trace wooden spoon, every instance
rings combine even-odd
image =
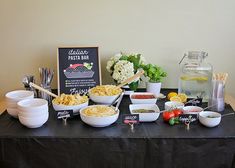
[[[56,95],[45,89],[31,82],[30,82],[29,86],[30,84],[30,86],[35,88],[41,91],[46,93],[51,96],[56,98],[59,96],[57,95]]]
[[[141,71],[137,73],[133,76],[127,79],[123,82],[116,87],[120,87],[119,88],[131,82],[137,78],[144,74],[144,70],[141,70]]]

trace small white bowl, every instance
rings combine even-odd
[[[15,90],[17,91],[13,91],[9,92],[5,95],[6,99],[7,110],[8,114],[16,118],[18,118],[17,102],[21,101],[22,100],[29,99],[33,99],[34,97],[34,93],[32,91],[20,90]]]
[[[160,115],[159,111],[160,111],[157,105],[155,104],[130,104],[129,107],[130,113],[133,114],[139,114],[139,121],[142,122],[152,122],[158,119],[159,115]],[[153,110],[156,112],[146,113],[137,113],[133,112],[133,110],[137,110],[138,109],[144,109]]]
[[[199,119],[200,123],[207,127],[214,127],[220,124],[221,120],[221,114],[216,112],[208,111],[202,111],[204,112],[200,112],[199,115]],[[209,116],[211,117],[208,117]],[[211,118],[212,117],[214,118]]]
[[[197,114],[197,115],[204,110],[202,109],[204,108],[202,108],[198,106],[185,106],[183,109],[183,113],[186,114]]]
[[[35,98],[33,99],[22,100],[17,103],[17,107],[19,111],[30,112],[39,112],[43,110],[48,110],[48,101],[44,100],[46,99]]]
[[[156,104],[157,100],[157,96],[155,94],[148,92],[137,92],[130,94],[130,99],[133,105],[134,104]],[[146,99],[136,99],[132,97],[136,95],[152,95],[156,98]]]
[[[165,102],[165,110],[168,110],[176,108],[178,109],[182,109],[184,107],[184,103],[175,101],[169,101]]]
[[[18,118],[18,112],[17,108],[7,108],[7,110],[8,114],[15,118]]]
[[[48,109],[44,109],[46,110],[37,111],[33,111],[27,112],[29,111],[23,111],[19,110],[18,113],[18,117],[20,115],[24,117],[39,117],[46,114],[47,112],[48,114]]]
[[[36,98],[34,99],[28,99],[19,101],[17,104],[18,115],[20,115],[24,117],[39,117],[48,113],[48,103],[47,101],[43,99]]]
[[[24,117],[20,115],[19,116],[19,120],[21,123],[22,124],[27,127],[30,128],[36,128],[40,127],[47,122],[49,115],[47,112],[46,114],[39,117]]]
[[[99,105],[93,105],[91,106],[85,107],[80,110],[80,116],[82,121],[87,124],[94,127],[105,127],[110,125],[114,123],[118,119],[119,113],[119,109],[114,115],[101,117],[93,116],[88,116],[83,113],[83,112],[86,108],[90,107],[101,106]]]
[[[28,99],[32,99],[34,97],[34,93],[32,91],[22,90],[16,90],[14,91],[9,92],[5,95],[6,99],[7,100],[11,100],[9,101],[17,102],[21,100]]]
[[[116,99],[117,99],[118,96],[120,96],[120,94],[115,95],[111,96],[98,96],[91,93],[90,90],[88,91],[89,97],[93,102],[100,104],[106,104],[106,105],[110,104]]]
[[[55,111],[68,110],[73,110],[73,112],[75,115],[80,113],[79,112],[80,109],[88,106],[89,100],[87,102],[77,105],[69,105],[71,106],[67,105],[63,105],[59,104],[61,105],[55,104],[52,100],[53,109],[54,107]]]

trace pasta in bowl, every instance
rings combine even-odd
[[[73,95],[69,94],[61,94],[61,95],[54,99],[53,99],[52,103],[53,107],[56,111],[65,110],[73,110],[74,115],[79,114],[79,110],[84,107],[87,107],[89,102],[89,100],[87,96],[81,96],[78,94]]]
[[[105,127],[110,125],[114,123],[118,118],[119,114],[119,110],[115,111],[113,106],[110,107],[106,105],[90,105],[92,106],[85,107],[80,110],[80,115],[83,122],[91,126],[96,127]]]
[[[90,89],[88,92],[90,98],[93,102],[101,104],[110,104],[122,93],[122,89],[117,87],[114,85],[101,85]]]

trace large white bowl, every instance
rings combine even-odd
[[[176,108],[178,109],[182,109],[184,107],[184,103],[175,101],[169,101],[165,102],[165,110],[168,110]]]
[[[32,91],[20,90],[15,90],[17,91],[12,91],[7,93],[5,96],[6,100],[7,110],[8,114],[16,118],[18,118],[17,102],[21,101],[22,100],[29,99],[33,99],[34,97],[34,93]]]
[[[208,111],[202,111],[204,112],[200,112],[199,115],[199,119],[200,123],[207,127],[214,127],[218,125],[219,125],[219,124],[221,121],[221,114],[216,112]],[[207,116],[212,116],[216,118],[210,118]]]
[[[52,100],[53,109],[54,107],[55,111],[68,110],[73,110],[74,115],[75,114],[79,114],[79,111],[80,109],[88,106],[89,100],[87,102],[77,105],[71,105],[73,106],[65,105],[61,105],[55,104]]]
[[[110,125],[114,123],[118,118],[119,114],[119,109],[116,113],[116,114],[109,116],[102,117],[90,116],[85,115],[83,112],[86,108],[91,107],[98,106],[100,105],[91,105],[93,106],[89,106],[81,109],[80,112],[80,116],[83,122],[91,126],[96,127],[105,127]]]
[[[134,104],[156,104],[157,100],[157,95],[154,94],[149,92],[137,92],[130,94],[130,99],[133,105]],[[135,95],[152,95],[156,98],[148,99],[136,99],[132,97]]]
[[[133,114],[138,114],[139,116],[139,121],[142,122],[152,122],[157,120],[160,114],[159,111],[160,111],[157,105],[155,104],[130,104],[129,107],[130,113]],[[156,112],[146,113],[136,113],[132,111],[137,109],[144,109],[153,110]]]
[[[46,114],[39,117],[26,117],[19,115],[19,120],[21,123],[22,124],[27,127],[30,128],[36,128],[40,127],[47,122],[49,115],[47,112]]]
[[[90,90],[88,91],[89,97],[93,102],[100,104],[107,104],[105,105],[111,104],[114,100],[118,98],[119,95],[120,97],[120,94],[115,95],[111,96],[98,96],[91,93]]]

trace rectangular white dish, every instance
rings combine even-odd
[[[130,99],[133,105],[134,104],[156,104],[157,100],[157,96],[155,94],[147,92],[137,92],[130,94]],[[156,98],[146,99],[136,99],[132,97],[136,95],[152,95]]]
[[[133,114],[139,114],[139,121],[142,122],[152,122],[157,120],[160,114],[159,111],[160,113],[160,111],[157,105],[155,104],[130,104],[129,107],[130,113]],[[153,110],[156,112],[144,113],[137,113],[133,112],[133,110],[137,110],[138,109],[142,109]]]

